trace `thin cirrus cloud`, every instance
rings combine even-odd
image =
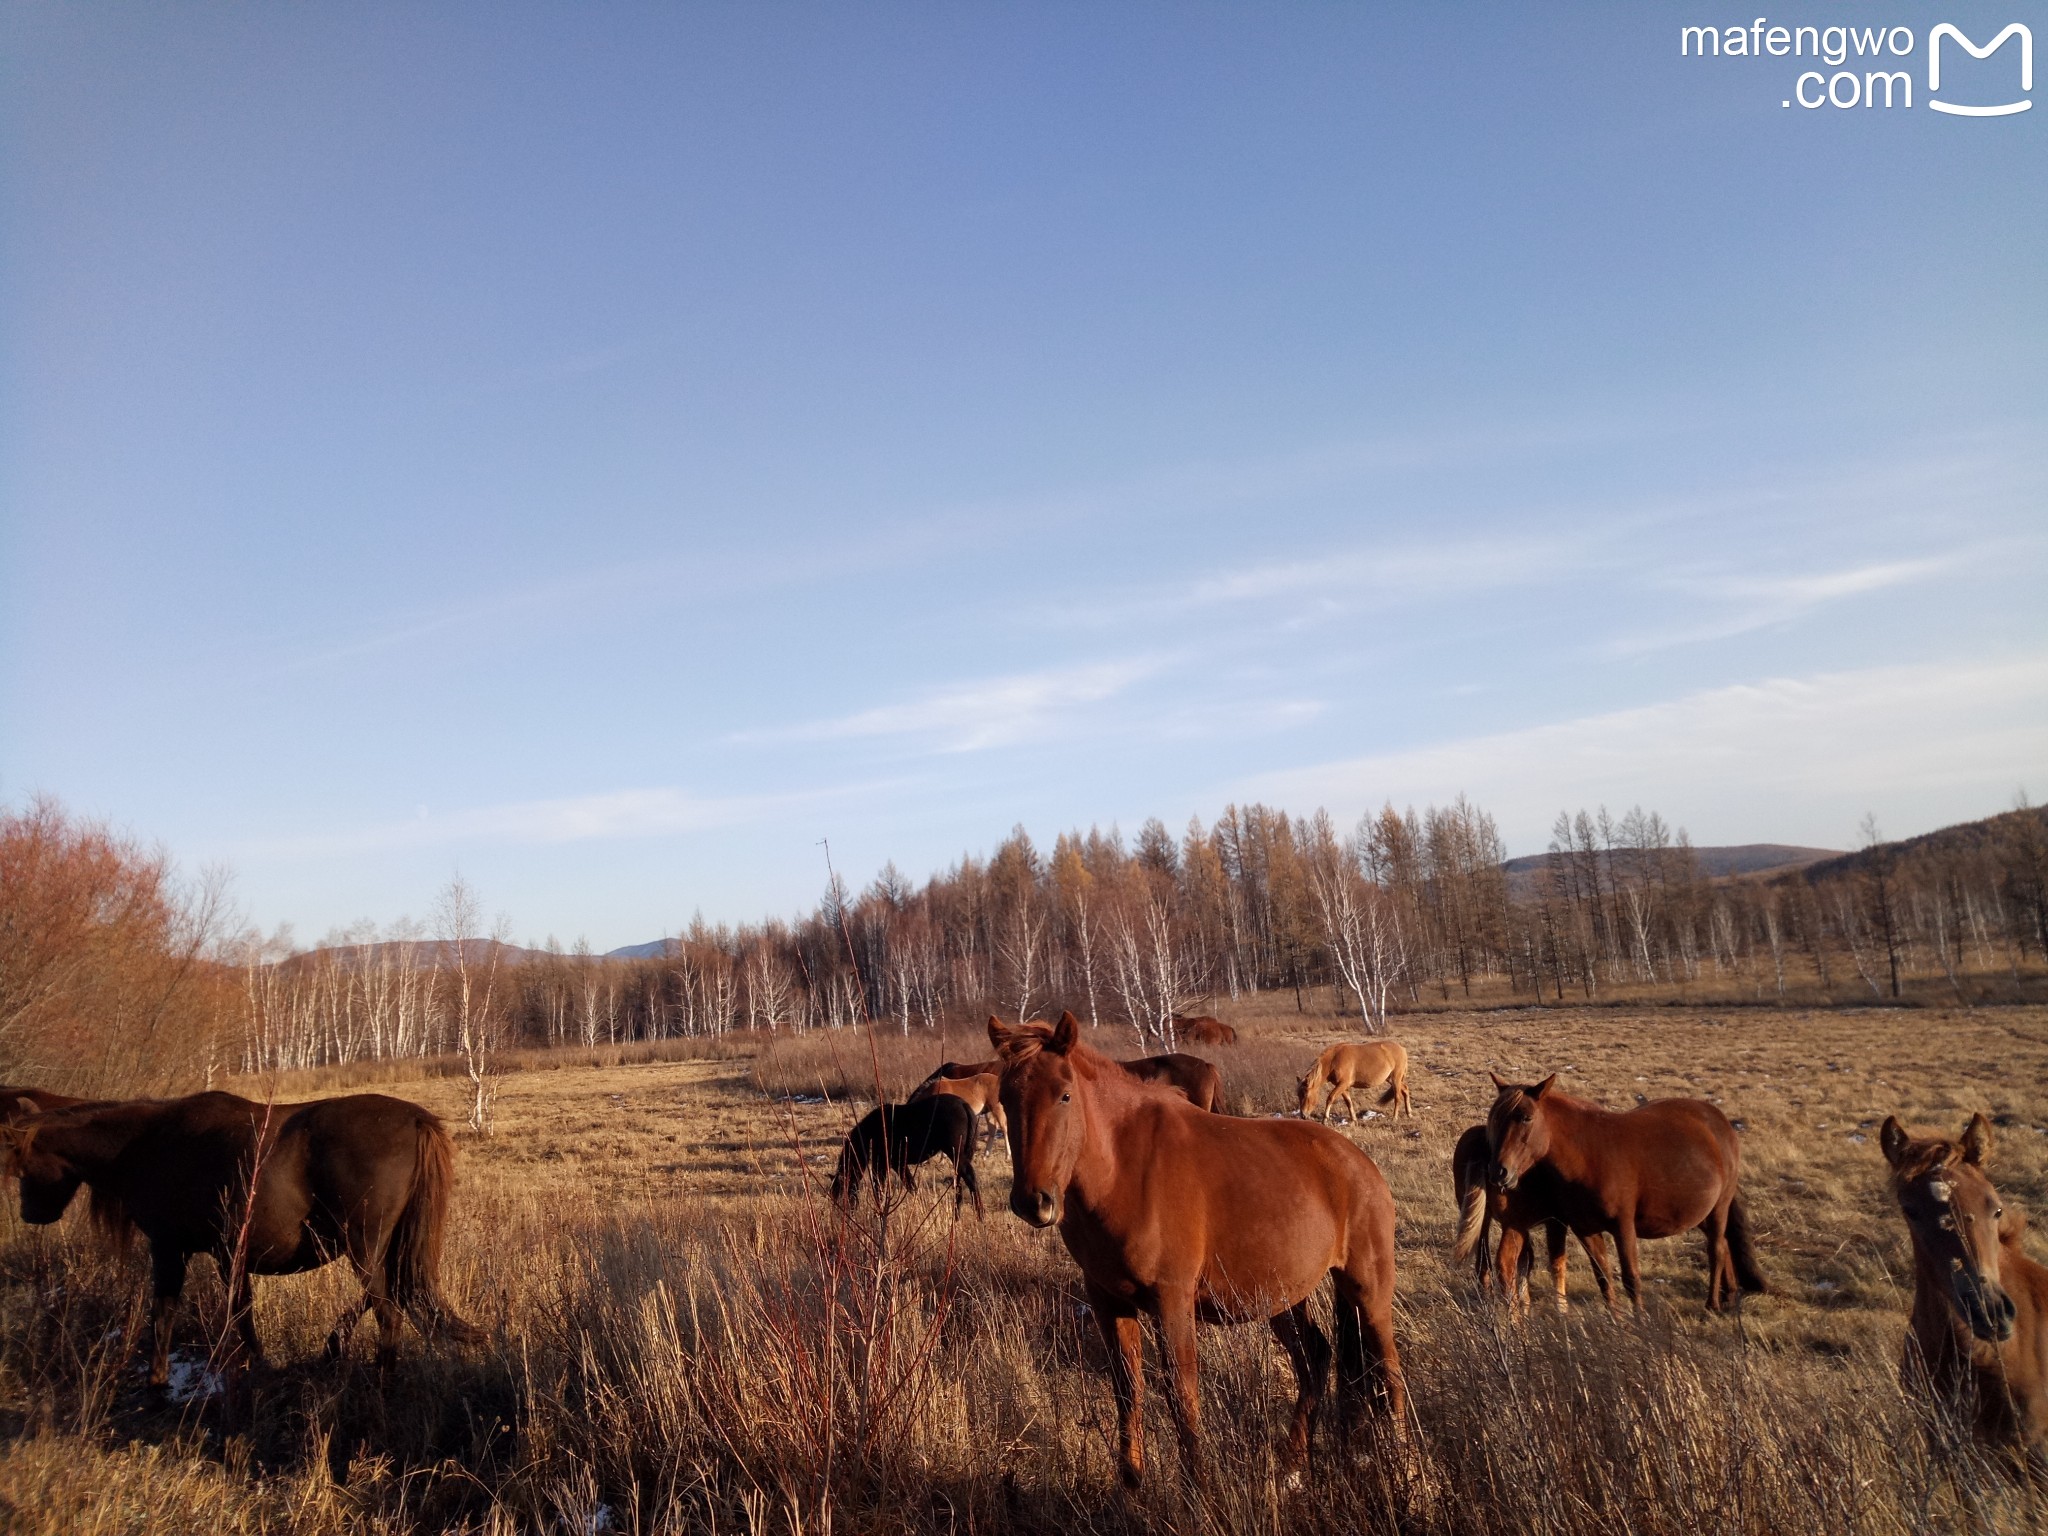
[[[1876,562],[1798,575],[1687,575],[1666,578],[1658,584],[1673,592],[1724,610],[1702,621],[1621,637],[1612,642],[1612,652],[1625,655],[1733,637],[1791,621],[1834,602],[1935,579],[1971,563],[1973,556],[1960,552],[1946,555]]]
[[[1229,793],[1353,816],[1390,801],[1398,806],[1446,800],[1461,791],[1494,812],[1515,851],[1539,849],[1558,810],[1602,803],[1652,805],[1705,841],[1812,837],[1812,827],[1840,824],[1845,839],[1856,815],[1869,808],[1896,827],[1920,829],[1979,815],[2023,788],[2038,790],[2048,764],[2048,652],[1983,662],[1879,667],[1707,689],[1666,701],[1548,724],[1259,775]]]
[[[841,740],[863,738],[923,738],[943,753],[965,753],[1010,745],[1058,727],[1063,720],[1117,696],[1168,666],[1166,658],[1140,657],[1001,676],[938,688],[912,700],[879,706],[836,717],[767,731],[742,733],[731,739],[743,742]]]
[[[239,850],[252,855],[306,857],[449,845],[556,844],[680,834],[746,823],[878,787],[859,785],[783,795],[745,796],[703,796],[675,787],[652,787],[468,808],[441,815],[420,814],[413,818],[327,834],[265,842]]]

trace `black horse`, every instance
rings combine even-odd
[[[941,1154],[951,1159],[955,1170],[955,1213],[967,1193],[972,1193],[977,1216],[984,1214],[973,1162],[975,1112],[962,1100],[953,1096],[938,1096],[905,1104],[879,1106],[860,1121],[846,1139],[830,1189],[834,1202],[857,1203],[861,1177],[868,1177],[878,1204],[888,1172],[896,1171],[908,1189],[916,1187],[911,1167]]]

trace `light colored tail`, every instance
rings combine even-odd
[[[1488,1219],[1486,1189],[1482,1178],[1469,1184],[1460,1199],[1460,1221],[1452,1252],[1454,1258],[1461,1261],[1469,1257],[1484,1237]]]

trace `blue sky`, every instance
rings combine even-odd
[[[1781,108],[1799,70],[1786,58],[1679,58],[1680,23],[1750,24],[1753,7],[1546,3],[1538,5],[1,6],[0,27],[0,798],[46,792],[168,846],[188,869],[226,862],[251,921],[316,936],[335,923],[422,913],[457,869],[525,936],[610,944],[806,906],[823,886],[822,837],[856,881],[891,859],[918,876],[1009,831],[1186,818],[1250,797],[1341,814],[1468,793],[1495,812],[1514,852],[1539,851],[1559,807],[1643,802],[1704,841],[1849,845],[1866,810],[1896,836],[2048,795],[2048,183],[2043,111],[1971,120],[1924,109],[1926,31],[1949,19],[1980,40],[2017,19],[2048,43],[2048,4],[1815,4],[1772,22],[1910,25],[1913,110]],[[1950,51],[1943,93],[2015,91],[2015,46],[1980,64]]]

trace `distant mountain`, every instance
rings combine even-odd
[[[1700,874],[1709,879],[1793,871],[1843,857],[1841,851],[1774,844],[1753,844],[1693,848]],[[1559,855],[1547,853],[1510,859],[1502,866],[1507,875],[1510,895],[1518,900],[1537,896],[1542,873]],[[1598,854],[1603,871],[1614,855],[1604,851]]]
[[[414,941],[385,941],[356,945],[320,946],[311,951],[291,956],[279,964],[285,967],[307,963],[315,956],[330,956],[368,965],[387,957],[397,959],[402,951],[411,950],[414,964],[430,967],[452,964],[456,958],[456,945],[451,942],[425,939]],[[546,952],[487,939],[467,940],[462,950],[472,965],[487,964],[495,948],[500,965],[518,965],[546,958]]]
[[[2003,846],[2016,837],[2048,838],[2048,807],[2031,807],[1954,825],[1898,841],[1881,843],[1867,849],[1832,856],[1825,861],[1809,865],[1801,872],[1807,880],[1833,879],[1868,869],[1875,860],[1895,860],[1903,856],[1929,856],[1968,855]]]
[[[616,948],[605,953],[602,958],[609,959],[634,959],[661,958],[669,953],[672,941],[665,938],[658,940]]]

